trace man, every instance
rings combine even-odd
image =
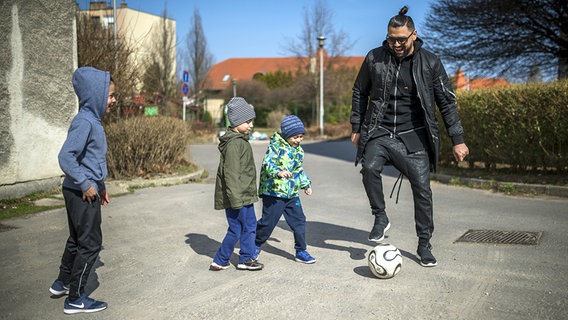
[[[434,229],[433,218],[432,193],[430,187],[430,170],[435,170],[438,158],[439,140],[439,129],[435,114],[435,104],[440,111],[445,126],[453,144],[453,153],[457,161],[462,161],[470,153],[463,140],[463,130],[456,108],[455,97],[444,68],[439,58],[422,47],[423,42],[417,35],[412,18],[406,15],[409,9],[405,6],[389,21],[387,38],[380,47],[371,50],[367,55],[358,74],[353,89],[351,121],[352,127],[351,139],[358,149],[355,164],[362,163],[362,180],[375,220],[369,236],[370,241],[379,242],[384,239],[384,233],[389,229],[390,225],[386,212],[381,174],[385,164],[392,164],[409,180],[413,194],[416,233],[419,238],[417,252],[422,266],[429,267],[436,266],[437,262],[431,251],[432,247],[430,241]]]

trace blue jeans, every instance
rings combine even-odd
[[[255,241],[256,245],[260,247],[263,243],[267,241],[281,217],[283,215],[293,232],[295,244],[294,247],[297,251],[306,250],[306,241],[305,237],[306,227],[306,218],[303,211],[299,197],[288,199],[281,198],[263,195],[263,210],[261,219],[257,223],[256,239]]]
[[[254,243],[256,226],[256,218],[253,204],[237,209],[225,209],[228,223],[229,226],[226,234],[214,258],[214,262],[220,265],[226,265],[230,259],[238,240],[240,240],[239,263],[243,263],[249,260],[253,257],[256,248]]]

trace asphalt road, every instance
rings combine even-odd
[[[52,210],[28,217],[1,221],[15,229],[0,232],[0,319],[60,319],[70,317],[83,319],[429,319],[568,319],[568,200],[543,197],[516,197],[479,190],[433,183],[436,230],[432,241],[439,266],[432,268],[421,267],[415,256],[417,241],[414,230],[412,197],[408,182],[404,179],[398,204],[392,199],[387,200],[387,211],[392,224],[385,241],[399,247],[404,257],[401,272],[391,280],[376,279],[367,267],[366,254],[374,245],[366,240],[373,221],[360,179],[359,168],[353,165],[353,148],[348,141],[306,143],[305,169],[313,182],[313,195],[301,197],[308,220],[307,231],[308,250],[318,261],[312,265],[299,264],[293,260],[293,235],[282,220],[261,253],[260,259],[266,266],[261,272],[239,271],[234,267],[218,272],[209,271],[209,265],[227,229],[224,213],[213,209],[213,181],[218,161],[216,145],[194,145],[191,149],[191,158],[211,173],[202,183],[141,189],[131,194],[111,199],[109,206],[103,209],[104,248],[100,255],[100,262],[88,284],[90,296],[109,302],[108,309],[98,313],[67,316],[63,314],[63,298],[50,297],[48,290],[57,273],[67,231],[64,209]],[[534,246],[461,243],[454,242],[469,229],[542,232],[539,244]],[[258,168],[267,142],[252,142]],[[396,178],[388,176],[384,178],[386,190],[390,190]],[[230,262],[236,265],[238,248]],[[260,203],[256,203],[256,213],[260,217]]]

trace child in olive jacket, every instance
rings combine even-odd
[[[240,97],[235,97],[229,100],[227,113],[230,124],[229,130],[221,137],[218,148],[220,152],[220,160],[216,178],[214,201],[214,207],[218,210],[225,209],[226,216],[229,226],[226,234],[211,264],[210,269],[216,271],[230,268],[230,259],[236,244],[240,239],[239,261],[236,269],[243,270],[259,270],[263,268],[263,264],[259,263],[253,257],[255,250],[254,244],[256,225],[256,218],[253,203],[258,201],[256,186],[256,169],[252,149],[248,140],[250,132],[253,127],[252,122],[256,115],[253,107]]]
[[[261,166],[259,193],[263,203],[262,218],[257,221],[256,238],[256,258],[259,254],[261,246],[267,241],[273,231],[281,216],[284,215],[286,221],[293,231],[296,251],[295,261],[309,264],[317,262],[306,250],[306,242],[305,238],[306,220],[299,197],[299,190],[303,189],[306,195],[312,195],[311,183],[302,166],[304,158],[304,151],[300,145],[306,131],[302,122],[296,115],[288,115],[281,121],[281,132],[275,132],[272,136]]]

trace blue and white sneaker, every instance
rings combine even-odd
[[[106,302],[98,301],[89,297],[85,294],[82,294],[76,301],[71,301],[67,297],[64,303],[64,313],[67,314],[86,313],[90,313],[100,311],[106,309],[108,305]]]
[[[295,257],[295,261],[300,262],[307,264],[312,264],[316,262],[316,259],[309,254],[306,250],[300,250],[302,251],[297,251]]]
[[[68,295],[69,293],[69,289],[68,287],[64,285],[63,281],[62,281],[58,279],[56,280],[55,280],[51,287],[49,289],[50,293],[56,296]]]

